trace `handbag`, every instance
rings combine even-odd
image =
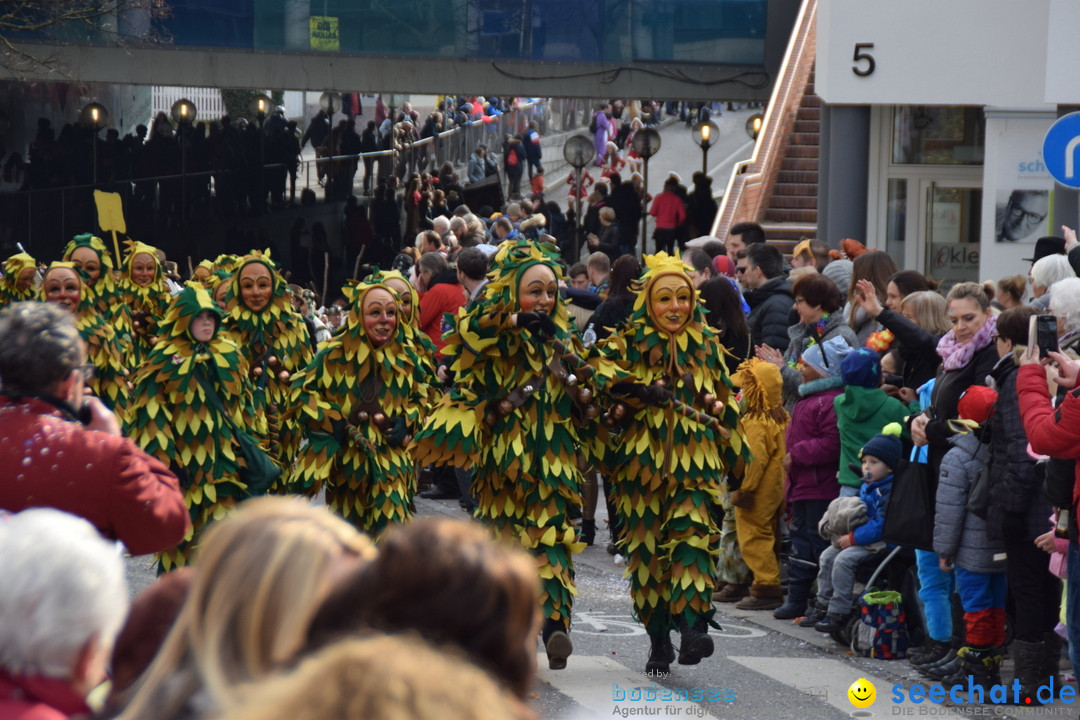
[[[883,524],[882,540],[890,544],[932,551],[937,480],[928,464],[913,460],[902,464],[895,474]]]
[[[208,379],[200,372],[196,370],[195,375],[202,386],[210,403],[220,412],[225,422],[232,430],[237,444],[238,454],[243,460],[243,464],[238,471],[238,477],[246,486],[246,493],[248,497],[264,495],[268,490],[281,476],[282,470],[249,434],[235,424],[226,410],[220,397]]]

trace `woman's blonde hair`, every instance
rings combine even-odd
[[[203,536],[195,560],[195,573],[185,604],[157,656],[142,678],[131,701],[120,717],[125,720],[174,718],[202,691],[211,709],[226,705],[235,686],[260,679],[292,659],[303,646],[310,620],[331,586],[332,565],[343,557],[365,562],[375,556],[374,544],[342,519],[299,498],[264,497],[244,502],[233,515],[212,525]]]
[[[946,305],[956,300],[969,299],[975,302],[984,313],[990,308],[990,300],[983,285],[975,282],[962,282],[953,286],[946,297]]]
[[[928,290],[911,293],[905,296],[901,303],[901,312],[906,306],[915,317],[919,327],[936,336],[944,336],[951,328],[946,315],[947,304],[944,298],[935,291]]]
[[[522,702],[503,689],[491,678],[451,648],[435,649],[415,636],[375,636],[363,639],[350,639],[331,645],[305,660],[292,672],[244,689],[240,700],[221,720],[426,720],[437,717],[443,720],[535,720],[535,714]]]

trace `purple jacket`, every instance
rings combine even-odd
[[[833,399],[844,392],[840,377],[816,380],[799,386],[801,398],[794,404],[786,434],[787,451],[791,458],[788,480],[787,501],[808,500],[830,500],[839,496],[837,475],[840,452],[840,440]]]

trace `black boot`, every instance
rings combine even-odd
[[[713,654],[714,648],[713,640],[707,635],[707,621],[702,616],[696,619],[693,626],[689,626],[681,615],[677,621],[678,626],[681,633],[681,639],[678,657],[679,665],[692,665],[697,664],[704,658],[709,657]]]
[[[1038,687],[1045,681],[1042,675],[1044,656],[1044,642],[1030,642],[1014,639],[1010,646],[1014,661],[1015,675],[1020,684],[1019,705],[1041,705],[1037,696]]]
[[[952,674],[942,678],[942,684],[946,686],[961,684],[966,685],[970,682],[971,686],[981,687],[984,694],[984,700],[988,700],[987,696],[992,686],[1001,684],[1000,669],[1002,658],[999,648],[966,646],[957,651],[957,657],[962,661],[958,670]]]
[[[542,628],[542,636],[549,663],[549,668],[554,670],[565,669],[567,662],[567,658],[571,655],[573,648],[567,629],[561,621],[549,618],[544,621]]]
[[[957,672],[962,665],[963,661],[957,654],[957,651],[950,649],[948,653],[942,658],[936,662],[918,666],[916,668],[922,675],[935,679],[940,680]]]
[[[650,652],[646,667],[646,674],[650,676],[666,676],[670,671],[670,665],[675,659],[675,651],[670,638],[670,630],[649,632],[650,642]]]
[[[797,623],[799,627],[812,628],[819,622],[825,618],[827,614],[827,603],[822,607],[816,599],[809,601],[806,616]]]
[[[807,607],[807,599],[809,595],[810,588],[808,584],[800,583],[793,583],[789,585],[787,596],[783,605],[775,610],[773,614],[774,619],[791,620],[799,618],[805,615]]]
[[[1043,658],[1040,676],[1040,685],[1049,684],[1052,680],[1055,688],[1061,686],[1059,675],[1062,648],[1063,644],[1062,638],[1053,630],[1044,634],[1043,645]]]
[[[909,663],[911,666],[916,668],[927,665],[933,664],[943,659],[951,651],[951,644],[948,642],[940,642],[929,638],[927,644],[921,648],[910,650],[907,655]]]
[[[596,530],[595,519],[586,519],[582,518],[579,533],[579,541],[584,543],[588,546],[592,546],[594,542]]]

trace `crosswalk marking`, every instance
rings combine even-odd
[[[962,709],[943,705],[935,705],[927,701],[917,705],[906,699],[904,703],[893,703],[891,689],[894,683],[878,676],[859,671],[851,665],[837,660],[772,657],[730,656],[727,659],[821,700],[836,708],[859,718],[891,718],[906,716],[909,708],[913,716],[931,714],[937,717],[968,716]],[[877,697],[873,705],[863,710],[855,709],[847,697],[848,687],[861,677],[874,684]]]
[[[700,704],[691,701],[650,699],[650,691],[660,693],[673,691],[605,656],[570,656],[566,669],[555,671],[547,669],[547,657],[541,652],[537,659],[539,680],[548,682],[557,690],[591,712],[587,717],[608,718],[615,716],[622,710],[628,711],[627,716],[642,716],[643,712],[633,713],[634,710],[653,710],[648,715],[658,717],[669,716],[707,720],[724,720],[706,712]],[[634,700],[633,688],[642,692],[640,700]],[[616,700],[620,690],[626,695],[624,699]]]

